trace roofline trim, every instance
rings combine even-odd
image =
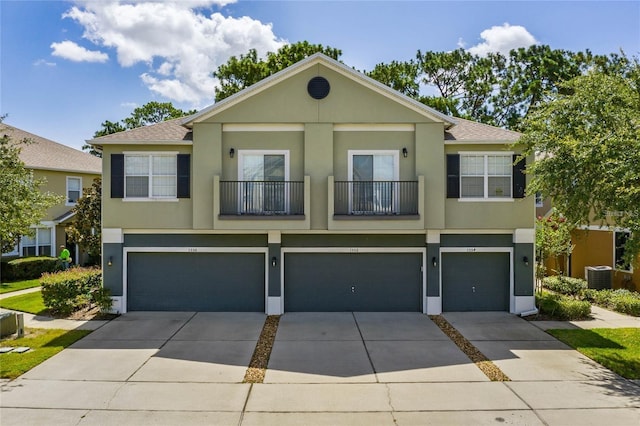
[[[193,140],[127,140],[97,140],[93,139],[91,140],[86,140],[87,143],[94,146],[113,145],[128,145],[132,144],[143,145],[182,145],[189,146],[193,145]]]

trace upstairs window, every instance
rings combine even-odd
[[[176,155],[155,154],[127,154],[124,158],[125,198],[176,198],[177,192],[177,159]]]
[[[82,179],[79,177],[66,177],[66,205],[75,205],[82,194]]]
[[[488,154],[465,154],[460,156],[460,190],[461,198],[511,198],[512,180],[512,155]]]

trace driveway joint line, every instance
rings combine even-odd
[[[353,318],[357,329],[359,334],[369,362],[373,372],[376,379],[376,383],[380,383],[376,370],[370,355],[364,338],[358,322],[354,312],[351,312]]]
[[[161,351],[163,347],[193,319],[197,314],[197,312],[194,312],[177,330],[166,339],[155,339],[154,341],[165,341],[157,349],[155,353],[148,358],[125,379],[124,383],[128,383],[130,379],[152,359],[155,355]]]

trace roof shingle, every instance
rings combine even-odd
[[[67,171],[80,173],[101,174],[102,167],[102,163],[101,159],[92,155],[17,128],[3,123],[0,126],[0,135],[6,135],[10,138],[12,143],[18,143],[26,139],[32,142],[18,145],[21,147],[20,158],[25,164],[27,168],[34,169]]]
[[[125,131],[99,137],[91,140],[90,143],[97,145],[103,143],[126,142],[143,142],[192,141],[192,131],[181,125],[183,118],[178,118]]]
[[[445,140],[450,141],[454,140],[459,141],[477,141],[514,142],[520,139],[521,134],[517,132],[476,122],[460,118],[456,118],[458,124],[445,131]]]

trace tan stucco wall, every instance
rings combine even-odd
[[[354,82],[341,74],[318,64],[253,96],[250,100],[233,106],[211,118],[210,122],[234,123],[245,122],[263,123],[268,122],[305,123],[396,123],[433,122],[424,116],[401,105],[397,102]],[[323,76],[329,81],[331,88],[329,95],[324,99],[316,101],[307,94],[307,83],[313,76]]]
[[[44,191],[49,191],[59,195],[63,196],[62,201],[49,209],[43,219],[45,221],[49,221],[69,211],[73,208],[73,205],[67,205],[66,200],[66,177],[80,177],[82,180],[82,189],[91,187],[94,178],[101,176],[97,174],[82,174],[70,172],[53,171],[45,170],[34,170],[34,177],[38,179],[41,178],[46,178],[46,183],[40,187]]]

